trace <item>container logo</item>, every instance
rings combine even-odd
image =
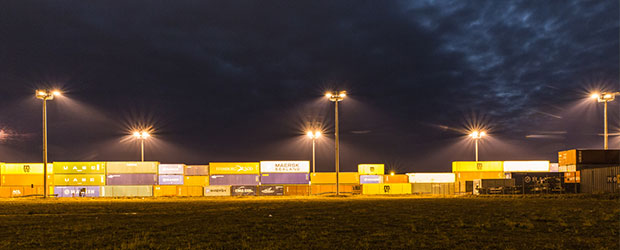
[[[477,163],[476,167],[477,167],[478,170],[482,170],[483,168],[483,164],[481,163]]]
[[[25,165],[23,166],[23,170],[25,173],[29,173],[31,168],[30,165]]]
[[[384,193],[390,193],[391,186],[388,185],[384,185],[383,190],[384,188]]]
[[[275,191],[273,187],[270,187],[268,188],[263,189],[262,188],[261,193],[267,194],[271,194],[275,193]]]
[[[13,189],[15,190],[12,190],[12,195],[22,195],[22,194],[21,190],[17,189]]]

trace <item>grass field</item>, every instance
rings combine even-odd
[[[303,248],[338,249],[434,248],[439,249],[522,249],[541,248],[564,249],[620,249],[620,203],[614,198],[576,197],[453,198],[375,197],[323,198],[317,197],[284,197],[264,198],[258,197],[228,198],[92,199],[0,199],[0,248],[9,249],[44,248],[69,249],[113,248],[118,249],[268,249],[278,248],[297,249]]]

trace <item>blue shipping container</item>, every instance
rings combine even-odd
[[[231,175],[210,175],[209,185],[259,185],[259,179],[260,179],[259,175],[239,174],[235,174]]]
[[[383,183],[383,176],[379,175],[360,175],[360,184],[370,184]]]
[[[100,195],[100,186],[55,186],[54,189],[54,193],[58,197],[99,197]]]
[[[265,173],[261,175],[261,184],[309,184],[309,173]]]
[[[183,185],[184,181],[183,175],[159,175],[159,179],[158,181],[159,185]]]

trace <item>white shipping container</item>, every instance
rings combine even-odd
[[[409,177],[409,183],[455,183],[455,174],[453,173],[406,173]]]
[[[309,173],[310,169],[310,161],[260,161],[260,169],[261,173]]]
[[[231,186],[229,185],[211,185],[209,186],[205,186],[204,189],[204,196],[231,196]]]
[[[550,162],[548,161],[504,161],[503,166],[504,164],[504,172],[549,172],[550,170]]]
[[[183,175],[184,173],[184,164],[159,164],[159,174],[172,175]]]

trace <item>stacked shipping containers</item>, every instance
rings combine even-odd
[[[185,166],[184,175],[183,186],[177,187],[177,196],[203,196],[204,187],[209,185],[209,165],[192,165],[190,166]]]
[[[209,169],[210,175],[209,184],[215,186],[222,186],[220,187],[212,187],[216,190],[229,189],[231,190],[230,195],[256,195],[257,187],[260,182],[260,162],[213,162],[209,164]]]
[[[178,190],[176,186],[183,185],[184,177],[184,164],[159,164],[158,169],[158,185],[153,186],[153,196],[159,197],[162,196],[178,196]]]
[[[455,173],[408,173],[409,180],[408,180],[412,187],[412,194],[433,194],[450,195],[454,194],[455,188],[454,189],[455,181]]]
[[[503,165],[505,174],[516,181],[511,185],[516,189],[513,191],[520,193],[543,193],[562,192],[562,174],[557,172],[551,172],[551,163],[548,161],[504,161]],[[482,182],[484,188],[495,183],[499,185],[499,183],[506,183],[499,181],[497,182]]]
[[[608,183],[609,178],[616,171],[615,169],[620,165],[620,150],[581,149],[571,149],[573,150],[560,151],[558,154],[559,171],[564,173],[565,185],[568,191],[578,192],[579,188],[583,188],[583,192],[591,193],[600,192],[616,192],[617,188],[612,181]]]
[[[480,179],[505,179],[506,177],[503,171],[503,161],[456,161],[452,163],[452,171],[455,175],[455,193],[464,193],[468,191],[467,182],[472,183],[473,180]],[[476,187],[469,187],[472,188]]]
[[[384,168],[384,164],[359,164],[358,167],[358,173],[360,176],[360,184],[370,184],[375,183],[373,184],[383,183]]]
[[[43,195],[43,163],[0,163],[0,197],[12,197],[28,195]],[[53,186],[53,169],[52,164],[48,164],[48,168],[47,183],[48,187]],[[52,187],[49,191],[53,191]]]
[[[93,197],[99,197],[101,194],[102,186],[106,185],[106,162],[54,162],[53,165],[54,178],[53,176],[54,192],[58,197],[76,197],[80,196]]]
[[[332,172],[324,172],[322,173],[314,173],[310,174],[311,185],[310,186],[310,193],[313,195],[332,194],[336,193],[336,173]],[[338,176],[339,186],[339,192],[347,194],[361,194],[361,187],[359,184],[359,174],[355,172],[340,172]]]
[[[107,185],[103,187],[101,196],[108,197],[140,197],[153,196],[153,186],[157,184],[158,175],[157,177],[159,162],[106,162],[107,172]]]
[[[274,196],[275,195],[308,195],[310,179],[309,173],[310,165],[309,161],[261,161],[260,164],[261,177],[260,182],[261,186],[259,191],[260,195]]]

